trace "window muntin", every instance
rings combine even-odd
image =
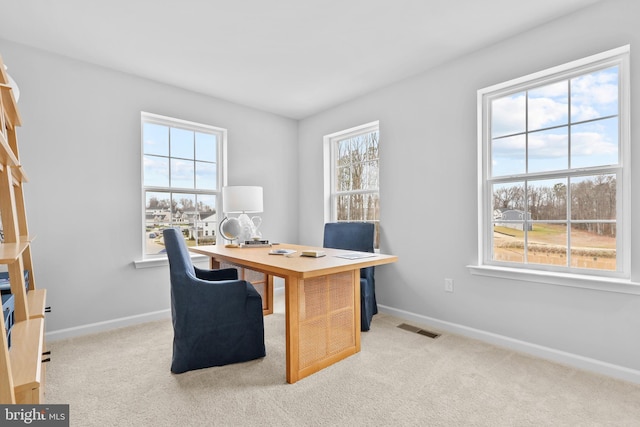
[[[330,175],[329,208],[330,215],[327,221],[336,222],[354,222],[358,221],[374,223],[376,227],[375,248],[378,248],[379,212],[379,134],[378,121],[330,135],[324,138],[329,143],[330,157],[330,167],[328,171]]]
[[[625,164],[625,152],[628,148],[628,95],[628,47],[539,74],[479,91],[481,126],[481,203],[485,220],[481,222],[480,247],[483,264],[541,270],[621,277],[629,277],[628,236],[622,233],[628,214],[620,208],[629,200],[628,168]]]
[[[143,189],[144,216],[143,249],[145,256],[164,254],[164,245],[162,239],[162,230],[169,227],[180,228],[188,245],[215,243],[217,222],[217,201],[223,179],[222,153],[226,139],[226,130],[214,127],[142,112]]]

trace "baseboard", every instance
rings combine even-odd
[[[171,319],[171,313],[170,308],[158,311],[120,318],[107,321],[99,322],[80,326],[52,331],[45,334],[46,338],[49,342],[68,338],[91,334],[147,322],[164,319]]]
[[[458,334],[512,350],[524,353],[576,368],[604,375],[633,383],[640,384],[640,371],[598,360],[527,342],[481,330],[433,318],[378,304],[379,311],[412,322],[439,330]]]

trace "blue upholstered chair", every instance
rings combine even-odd
[[[183,237],[178,229],[167,229],[163,231],[165,245],[170,266],[171,304],[174,334],[171,372],[178,373],[203,368],[253,360],[265,356],[263,313],[261,296],[249,282],[238,280],[236,269],[204,270],[193,266]]]
[[[366,252],[374,252],[374,239],[375,227],[373,223],[355,222],[345,223],[329,223],[325,224],[324,233],[324,241],[323,246],[327,248],[343,249],[348,250]],[[360,280],[361,298],[361,331],[368,331],[370,328],[371,320],[374,314],[378,313],[375,291],[374,267],[361,268]]]

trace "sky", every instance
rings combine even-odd
[[[533,90],[516,93],[491,101],[491,129],[492,143],[491,148],[492,176],[506,176],[530,172],[543,172],[573,168],[618,164],[618,67],[614,66],[569,79],[562,80]],[[526,160],[528,143],[528,166]]]

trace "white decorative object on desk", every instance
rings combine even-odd
[[[253,240],[257,240],[261,239],[262,235],[262,233],[258,230],[262,222],[262,220],[260,216],[254,216],[250,218],[253,226],[252,232],[252,236],[251,236]]]
[[[237,220],[240,231],[235,236],[240,244],[251,240],[260,239],[261,235],[257,230],[261,223],[261,218],[257,216],[250,218],[246,213],[257,213],[263,211],[263,191],[262,187],[256,186],[228,186],[222,188],[223,213],[240,213]],[[222,228],[223,224],[228,224],[231,218],[224,218],[228,221],[222,220],[220,232],[227,240],[232,240],[224,236]],[[234,225],[229,227],[237,228]]]
[[[231,242],[225,246],[229,247],[237,247],[239,243],[234,243],[238,238],[242,232],[242,228],[237,218],[230,217],[225,217],[220,224],[219,231],[221,236],[227,240]]]

